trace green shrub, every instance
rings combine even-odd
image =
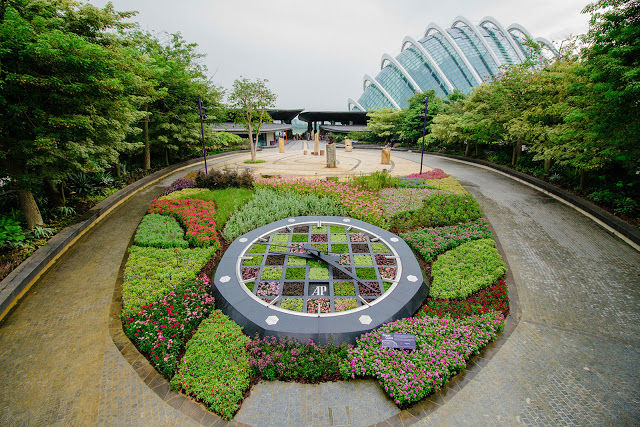
[[[215,248],[175,249],[166,249],[132,246],[129,250],[129,256],[124,273],[122,296],[123,316],[134,313],[144,306],[150,304],[163,298],[169,291],[170,285],[183,281],[193,279],[215,253]]]
[[[468,297],[473,293],[489,286],[506,273],[506,267],[495,246],[495,242],[491,239],[481,239],[466,243],[439,256],[433,264],[431,273],[433,278],[430,291],[430,297],[442,299],[460,299]]]
[[[328,280],[329,277],[327,268],[319,267],[312,267],[309,271],[309,280]]]
[[[353,283],[349,282],[334,282],[333,287],[334,285],[334,295],[337,296],[355,296],[355,287]]]
[[[287,268],[285,274],[285,279],[289,280],[293,280],[300,279],[304,280],[306,273],[306,269],[304,268],[297,267],[295,268]]]
[[[142,221],[138,227],[134,239],[134,244],[138,246],[166,248],[174,247],[183,248],[188,248],[188,243],[184,238],[184,232],[174,217],[151,213],[144,216]]]
[[[399,229],[404,229],[418,227],[433,227],[450,225],[469,222],[478,219],[482,216],[482,211],[476,200],[469,194],[462,195],[454,194],[436,194],[426,198],[423,202],[423,207],[417,211],[411,212],[404,212],[392,218],[393,225]]]
[[[0,247],[13,247],[20,244],[20,242],[25,241],[26,237],[22,230],[19,222],[5,216],[0,216]]]
[[[252,200],[235,212],[229,219],[223,231],[225,238],[230,241],[251,230],[275,221],[292,216],[318,215],[339,216],[345,214],[345,209],[334,199],[330,197],[321,197],[311,194],[303,195],[290,192],[284,192],[272,190],[257,190]]]
[[[243,261],[243,266],[252,266],[261,265],[263,257],[262,255],[252,255],[252,259],[247,259]]]
[[[374,268],[363,267],[361,268],[356,268],[356,275],[359,279],[364,280],[376,280],[377,278],[376,273]]]
[[[248,389],[250,382],[250,374],[249,359],[246,349],[249,338],[244,335],[241,328],[218,310],[215,310],[208,319],[202,322],[196,333],[186,346],[186,352],[179,365],[178,371],[171,380],[171,389],[179,389],[204,403],[209,409],[227,420],[231,419],[240,407],[243,397],[243,393]]]
[[[206,176],[201,172],[196,175],[195,180],[197,187],[211,189],[221,189],[230,187],[249,188],[253,188],[253,177],[248,169],[241,173],[234,170],[229,170],[211,169]]]
[[[306,259],[301,257],[289,256],[288,258],[287,265],[292,266],[302,266],[306,265]]]
[[[347,242],[347,235],[345,234],[331,234],[330,238],[331,242],[339,242],[339,243],[343,242]]]
[[[331,252],[336,253],[347,253],[349,252],[347,244],[332,244],[331,247]]]
[[[354,264],[357,265],[373,265],[373,261],[370,255],[366,254],[355,254],[354,256],[353,254],[354,260]]]
[[[261,275],[261,280],[280,280],[282,273],[282,268],[280,267],[269,267],[271,266],[263,268]]]
[[[294,243],[307,243],[309,240],[309,238],[307,234],[293,234],[292,236],[292,240],[290,240]]]
[[[301,298],[283,298],[280,304],[280,307],[287,310],[298,312],[302,312],[303,308],[303,299]]]

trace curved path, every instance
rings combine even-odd
[[[403,412],[390,423],[501,425],[528,424],[640,424],[640,253],[575,210],[527,186],[495,172],[437,157],[425,156],[425,165],[442,168],[456,177],[479,200],[498,235],[511,268],[521,305],[520,323],[490,361],[464,387],[451,383],[450,394],[455,396],[434,403],[443,405],[425,417],[419,408]],[[146,188],[106,217],[76,242],[39,280],[0,325],[0,424],[5,425],[34,425],[51,424],[202,425],[189,418],[189,404],[177,410],[165,403],[140,379],[112,341],[108,328],[111,300],[122,257],[134,231],[151,200],[182,171]],[[368,380],[312,386],[293,386],[282,383],[263,383],[256,387],[234,421],[253,424],[292,425],[359,425],[383,420],[398,412]],[[393,152],[394,156],[416,161],[419,155]],[[205,424],[216,423],[216,417],[199,420]]]

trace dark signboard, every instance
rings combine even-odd
[[[406,349],[415,350],[416,348],[415,335],[409,334],[385,333],[381,333],[381,341],[382,347]]]

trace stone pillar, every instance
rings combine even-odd
[[[319,149],[319,135],[316,133],[314,136],[314,149],[313,153],[314,155],[318,155]]]
[[[281,136],[278,140],[279,150],[280,153],[284,153],[285,151],[284,140]]]
[[[352,152],[353,146],[352,147],[352,142],[350,139],[346,139],[344,140],[345,148],[345,152]]]
[[[326,151],[327,167],[330,168],[336,168],[336,149],[335,144],[331,143],[326,145]]]
[[[391,149],[389,148],[383,148],[381,152],[381,164],[385,165],[389,165],[391,164],[390,157]]]

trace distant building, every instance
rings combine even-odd
[[[401,53],[394,58],[388,54],[382,55],[381,70],[374,79],[365,74],[363,81],[363,92],[357,102],[352,99],[348,99],[348,109],[352,111],[368,111],[384,107],[399,109],[408,107],[408,99],[415,93],[432,89],[442,98],[456,89],[464,93],[469,93],[473,87],[492,80],[498,73],[501,66],[522,63],[532,54],[531,48],[526,45],[527,39],[541,44],[544,57],[553,58],[559,53],[548,40],[539,37],[534,39],[526,29],[518,24],[513,24],[506,29],[492,17],[484,17],[478,25],[474,25],[464,17],[456,17],[450,28],[444,29],[434,23],[429,24],[422,38],[417,40],[407,35],[402,42]]]

